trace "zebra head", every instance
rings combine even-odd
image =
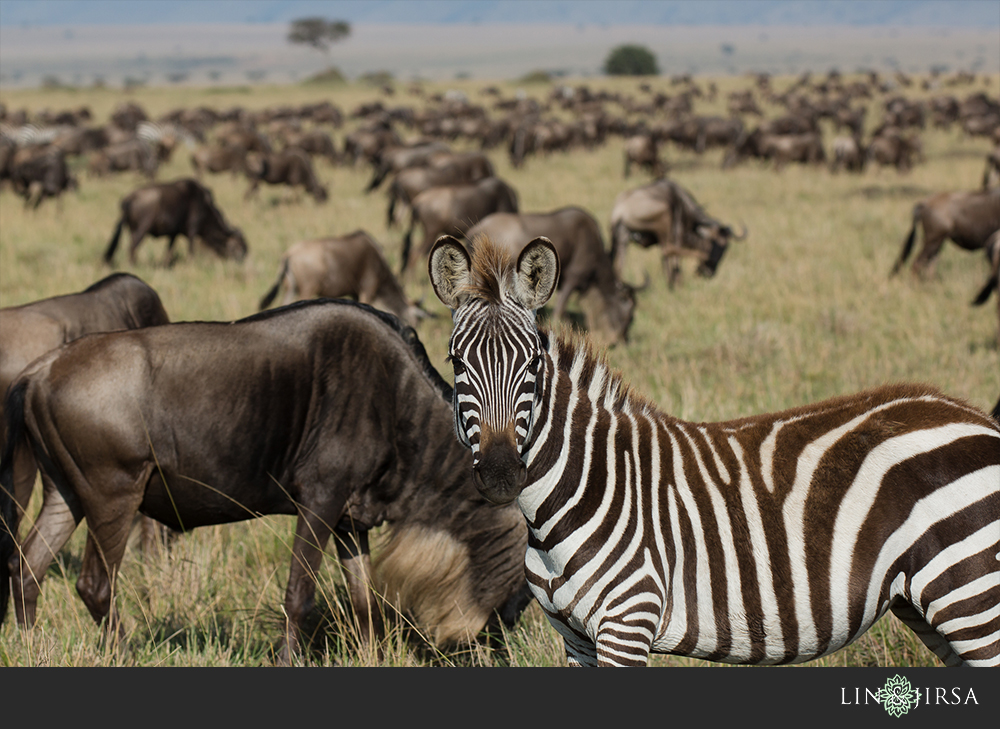
[[[546,238],[535,238],[521,251],[515,264],[505,249],[486,238],[476,239],[473,256],[452,236],[440,236],[429,256],[429,275],[436,294],[453,312],[454,327],[448,348],[455,375],[454,400],[455,426],[458,439],[473,451],[473,479],[481,494],[495,504],[509,503],[518,496],[528,476],[522,453],[531,435],[533,401],[545,351],[541,336],[535,324],[535,312],[551,297],[559,277],[559,261],[553,244]]]

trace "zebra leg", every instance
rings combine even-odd
[[[655,626],[642,619],[634,619],[618,622],[603,622],[598,630],[596,646],[598,665],[603,667],[614,666],[646,666],[651,649]]]

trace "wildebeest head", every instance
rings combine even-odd
[[[730,226],[722,224],[716,221],[696,224],[693,235],[689,237],[689,246],[703,252],[704,256],[696,271],[701,277],[710,278],[714,276],[718,266],[729,247],[731,240],[744,240],[747,234],[745,227],[741,235],[736,235]]]

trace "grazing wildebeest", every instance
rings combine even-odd
[[[460,237],[475,224],[488,215],[497,212],[518,212],[518,200],[516,191],[507,182],[495,177],[487,177],[472,183],[432,187],[419,193],[412,201],[410,226],[403,238],[401,273],[411,272],[418,261],[424,261],[435,241],[442,233]],[[423,243],[416,249],[412,249],[412,233],[418,224],[424,228]]]
[[[200,178],[204,172],[218,173],[229,170],[234,175],[244,172],[244,167],[247,151],[240,147],[227,145],[212,144],[200,147],[191,153],[190,160],[196,175]]]
[[[36,149],[32,148],[20,149],[13,153],[9,163],[9,176],[13,189],[24,198],[24,208],[37,209],[45,198],[57,198],[63,191],[76,189],[78,184],[76,179],[69,171],[65,152],[57,147],[46,145]]]
[[[986,303],[993,292],[998,290],[1000,283],[1000,228],[990,235],[985,246],[992,267],[986,281],[972,303],[975,306],[980,306]],[[997,297],[997,307],[998,323],[1000,323],[1000,293]],[[997,341],[1000,345],[1000,328],[998,328]]]
[[[917,203],[913,208],[912,225],[890,275],[895,275],[902,267],[913,249],[918,225],[923,227],[923,244],[912,264],[913,273],[919,275],[930,274],[945,241],[949,238],[959,246],[970,251],[984,248],[989,237],[1000,225],[1000,187],[989,190],[961,191],[936,193]]]
[[[558,251],[562,266],[552,318],[559,321],[565,314],[569,298],[574,293],[584,296],[593,290],[598,295],[593,297],[596,309],[585,308],[586,327],[594,336],[609,345],[627,342],[629,329],[633,319],[638,288],[623,282],[615,272],[612,259],[606,250],[599,223],[590,213],[580,207],[568,206],[548,212],[534,213],[495,213],[487,216],[465,233],[470,248],[474,248],[478,239],[487,237],[516,254],[533,238],[542,237],[549,239]]]
[[[277,280],[260,302],[259,309],[263,310],[272,304],[283,284],[284,288],[283,305],[306,299],[323,297],[334,298],[351,298],[395,315],[412,327],[429,315],[418,304],[408,300],[401,285],[391,271],[379,243],[366,231],[358,230],[346,235],[299,241],[291,246],[283,255]]]
[[[367,532],[385,522],[399,545],[378,571],[385,576],[379,591],[391,601],[398,595],[413,602],[401,605],[439,645],[473,639],[481,629],[513,624],[529,600],[522,568],[528,534],[518,510],[491,506],[473,488],[469,452],[455,439],[451,388],[431,365],[416,334],[387,314],[354,302],[324,299],[302,302],[233,322],[189,322],[83,337],[41,358],[15,381],[6,402],[10,439],[0,465],[0,511],[9,524],[14,511],[9,462],[12,444],[25,441],[40,458],[45,497],[38,519],[20,545],[6,528],[0,530],[0,625],[12,590],[18,624],[33,625],[42,574],[83,518],[89,535],[76,589],[90,613],[114,641],[126,634],[112,598],[129,525],[137,511],[181,531],[276,514],[298,516],[283,610],[287,620],[279,660],[286,663],[300,648],[300,626],[313,607],[317,574],[327,541],[333,534],[363,641],[382,632],[370,579],[373,573]]]
[[[388,147],[377,152],[373,161],[373,178],[366,187],[364,192],[370,192],[378,188],[389,174],[394,174],[406,168],[427,166],[433,157],[444,154],[451,154],[451,149],[445,142],[421,140],[413,144]]]
[[[752,132],[743,134],[728,151],[723,160],[722,168],[728,168],[745,158],[750,157],[766,160],[773,160],[775,170],[781,170],[787,163],[817,164],[825,162],[826,158],[821,135],[817,132],[809,132],[798,134],[782,134],[766,132],[758,128]]]
[[[137,189],[122,199],[120,205],[121,213],[104,255],[105,262],[111,264],[124,226],[128,226],[131,234],[129,260],[134,266],[137,246],[146,235],[169,238],[165,252],[164,265],[171,266],[174,262],[173,247],[177,236],[183,234],[188,238],[189,252],[193,255],[195,239],[199,238],[222,257],[243,260],[247,252],[247,244],[241,231],[228,223],[215,203],[210,189],[191,178],[183,178],[170,182],[153,184]]]
[[[303,151],[293,148],[274,153],[251,152],[247,154],[244,165],[246,173],[251,183],[243,199],[248,199],[256,193],[261,181],[271,185],[286,185],[293,188],[302,187],[318,204],[328,200],[328,189],[319,182],[309,156]]]
[[[691,193],[676,182],[661,178],[645,185],[622,192],[617,196],[612,210],[610,224],[611,254],[616,270],[620,273],[623,269],[625,253],[630,239],[646,248],[656,245],[660,247],[664,273],[670,288],[674,287],[680,275],[679,256],[695,257],[699,262],[697,272],[704,277],[713,277],[731,240],[745,240],[746,231],[736,236],[731,227],[709,216]]]
[[[869,162],[877,163],[882,166],[894,166],[898,172],[905,173],[912,169],[913,163],[921,157],[921,147],[919,139],[916,134],[905,134],[899,128],[889,127],[874,135],[866,150],[866,157]]]
[[[0,309],[0,398],[23,369],[37,358],[63,344],[92,333],[159,325],[169,323],[169,318],[156,291],[140,279],[128,273],[114,273],[95,283],[81,292],[52,297],[16,306]],[[16,532],[18,523],[28,505],[37,470],[33,455],[27,448],[17,448],[13,454],[13,495],[18,509],[11,528]],[[147,522],[143,526],[144,545],[149,547],[158,530]],[[0,400],[0,451],[7,441],[3,404]]]
[[[476,182],[481,179],[495,176],[494,168],[488,157],[481,152],[454,153],[438,163],[424,167],[405,168],[396,174],[388,189],[387,226],[391,228],[395,222],[397,203],[409,206],[414,198],[421,192],[432,187]]]
[[[842,170],[859,173],[864,170],[866,159],[865,151],[858,136],[841,135],[836,137],[832,142],[832,158],[830,162],[830,171],[836,173]]]
[[[629,137],[625,142],[624,155],[624,175],[626,179],[630,176],[631,168],[633,164],[647,170],[656,178],[666,174],[667,167],[660,157],[658,141],[654,135],[647,133],[641,133]]]

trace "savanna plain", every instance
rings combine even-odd
[[[924,157],[907,173],[871,166],[858,175],[794,163],[781,170],[754,160],[723,170],[721,147],[700,154],[667,144],[662,151],[670,177],[692,192],[709,214],[748,232],[746,239],[732,244],[713,279],[698,278],[688,260],[677,288],[667,288],[656,251],[631,245],[625,264],[625,280],[650,283],[639,295],[629,342],[607,350],[607,359],[641,392],[670,414],[691,421],[714,421],[779,410],[894,381],[928,382],[989,412],[1000,395],[997,307],[969,305],[989,272],[987,259],[946,242],[935,270],[925,279],[888,275],[910,226],[913,205],[933,192],[979,188],[990,139],[930,126],[920,132]],[[35,629],[19,630],[11,612],[0,633],[0,666],[259,666],[273,663],[295,523],[289,516],[266,518],[193,530],[158,554],[129,550],[118,578],[117,598],[131,651],[123,655],[107,645],[74,590],[85,539],[84,522],[45,576]],[[365,229],[378,240],[397,271],[403,229],[387,226],[385,188],[365,194],[372,168],[315,160],[316,172],[331,194],[323,204],[284,188],[264,186],[255,199],[245,200],[247,178],[223,173],[204,177],[224,215],[246,235],[250,255],[242,262],[223,260],[201,246],[190,256],[183,238],[178,240],[180,259],[171,269],[160,266],[166,239],[145,239],[133,267],[119,250],[117,268],[136,274],[156,289],[173,321],[229,321],[251,315],[277,275],[280,256],[295,241]],[[88,176],[83,158],[71,162],[80,187],[31,211],[8,187],[0,191],[0,307],[81,290],[112,272],[102,261],[124,195],[147,181],[133,171],[99,178]],[[318,579],[317,611],[321,616],[313,644],[299,663],[324,666],[556,666],[565,664],[561,640],[533,602],[496,649],[479,646],[444,653],[420,647],[404,624],[389,630],[381,656],[359,644],[335,553],[329,550]],[[330,132],[339,146],[358,121],[348,116],[362,102],[419,107],[431,102],[398,84],[394,98],[360,82],[326,86],[304,85],[215,88],[149,87],[8,90],[0,94],[8,110],[63,110],[89,106],[95,122],[104,122],[122,101],[137,102],[153,119],[177,107],[261,108],[329,101],[344,111],[345,125]],[[522,212],[542,212],[573,204],[591,212],[605,230],[616,195],[652,179],[644,170],[623,176],[623,139],[612,134],[601,146],[533,155],[515,169],[503,146],[488,151],[498,175],[517,189]],[[871,631],[845,650],[805,666],[932,666],[941,664],[901,623],[888,614]],[[421,321],[417,331],[433,363],[449,381],[452,371],[445,359],[452,322],[421,268],[404,282],[405,290],[438,317]],[[493,104],[480,89],[494,84],[507,99],[520,90],[544,103],[554,84],[459,80],[423,86],[427,94],[458,88],[474,103]],[[726,94],[753,86],[749,76],[694,78],[698,84],[717,83],[716,100],[695,99],[695,113],[726,115]],[[157,173],[158,182],[192,175],[188,149],[181,145]],[[588,87],[643,98],[638,79],[586,79]],[[960,97],[978,90],[997,97],[1000,77],[980,78],[953,91]],[[712,666],[696,659],[655,656],[653,666]],[[868,100],[867,130],[880,122],[882,98]],[[676,93],[665,76],[643,79],[655,92]],[[796,79],[775,76],[771,83],[779,93]],[[763,102],[765,117],[779,116],[784,109]],[[570,311],[579,313],[588,301],[571,299]],[[834,130],[823,121],[828,155]],[[904,93],[918,98],[935,92],[915,88]],[[454,149],[475,148],[470,142],[455,140]],[[418,131],[399,127],[404,138]]]

